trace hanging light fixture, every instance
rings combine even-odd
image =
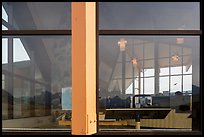
[[[124,38],[121,38],[119,42],[118,40],[118,44],[120,48],[120,51],[125,51],[125,49],[127,42]]]
[[[133,66],[135,67],[137,65],[137,61],[136,58],[133,58],[132,61]]]
[[[176,54],[175,54],[171,57],[173,62],[178,62],[179,60],[179,56]]]

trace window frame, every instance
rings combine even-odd
[[[169,35],[167,36],[174,35],[193,35],[200,36],[200,54],[201,52],[202,43],[203,45],[202,38],[203,38],[202,33],[202,1],[198,1],[200,2],[200,30],[99,30],[99,10],[98,6],[99,2],[96,2],[96,16],[97,14],[96,23],[96,30],[97,28],[96,35],[96,41],[97,45],[96,50],[96,73],[97,71],[96,78],[96,107],[97,121],[99,121],[98,115],[99,113],[99,60],[99,35],[145,35]],[[200,131],[181,131],[183,130],[175,131],[130,131],[126,130],[122,131],[116,131],[112,130],[108,131],[99,131],[99,122],[97,122],[97,131],[96,135],[202,135],[202,122],[200,126]],[[29,36],[52,35],[71,36],[71,30],[2,30],[2,37],[5,36]],[[52,129],[53,130],[19,130],[4,130],[2,131],[2,135],[23,135],[21,134],[28,135],[54,135],[52,134],[61,135],[71,135],[71,131],[60,130],[56,130]],[[202,121],[202,89],[202,84],[200,84],[200,100],[201,116],[200,120]],[[2,24],[8,28],[12,28],[12,26],[2,19]],[[200,70],[202,67],[202,59],[200,56]],[[200,83],[202,83],[202,77],[200,77]],[[200,71],[200,75],[202,75],[202,71]]]

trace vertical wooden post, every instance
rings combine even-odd
[[[93,134],[97,132],[96,125],[97,127],[96,116],[96,2],[72,2],[72,41],[72,134],[80,135],[84,135]]]

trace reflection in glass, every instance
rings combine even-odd
[[[3,25],[2,26],[2,30],[8,30],[8,28]]]
[[[30,58],[27,51],[26,52],[25,45],[23,45],[23,44],[19,38],[14,38],[13,41],[14,45],[14,49],[13,60],[15,62],[25,61],[30,60]]]
[[[2,111],[3,111],[2,115],[3,119],[7,119],[12,120],[18,124],[14,125],[2,120],[3,128],[15,127],[18,128],[62,128],[66,127],[63,125],[59,125],[57,121],[66,119],[70,121],[71,119],[71,109],[67,110],[68,109],[62,110],[62,92],[64,88],[71,87],[71,42],[70,37],[56,36],[21,36],[13,38],[14,37],[2,38],[2,40],[10,39],[13,40],[13,45],[10,45],[13,51],[13,62],[11,62],[14,70],[10,73],[6,70],[2,71],[2,82],[3,86],[2,93],[2,102],[3,106]],[[13,77],[13,86],[9,86],[11,91],[8,90],[9,84],[11,85],[12,75]],[[67,127],[71,128],[70,123]],[[12,56],[9,52],[8,56]],[[24,118],[28,118],[25,122]],[[68,97],[71,98],[71,93]]]
[[[191,74],[192,72],[192,56],[191,55],[189,56],[184,56],[183,59],[183,65],[184,63],[183,68],[183,73],[186,74]]]
[[[144,59],[153,59],[154,57],[154,45],[156,44],[150,41],[144,41],[143,44],[144,42],[143,46],[144,50],[144,57],[143,55]]]
[[[154,87],[155,83],[154,82],[154,77],[150,78],[144,78],[144,86],[145,84],[144,89],[144,94],[154,94],[154,90],[155,92]]]
[[[62,30],[66,30],[71,28],[71,2],[54,2],[56,3],[50,2],[20,2],[22,3],[16,2],[5,2],[4,4],[9,6],[12,9],[6,17],[5,12],[2,12],[2,16],[8,22],[7,16],[11,15],[10,16],[10,18],[16,23],[14,24],[10,24],[13,28],[11,29],[22,30]],[[7,8],[8,6],[4,7]],[[8,9],[4,9],[7,10],[8,12]],[[2,8],[3,10],[3,5]]]
[[[147,60],[145,61],[144,62],[144,69],[145,67],[144,72],[144,77],[153,76],[154,76],[155,69],[154,68],[154,60]]]
[[[126,2],[128,3],[120,2],[100,2],[99,5],[99,28],[107,30],[108,29],[118,29],[125,30],[123,29],[135,30],[139,30],[137,29],[144,30],[156,30],[161,29],[166,30],[187,29],[185,30],[196,29],[200,29],[200,15],[199,2]]]
[[[14,77],[14,84],[13,99],[14,107],[13,105],[14,109],[13,111],[14,115],[14,119],[17,118],[23,118],[31,116],[30,113],[30,99],[31,101],[30,94],[31,94],[30,83],[28,81],[24,81],[22,78]]]
[[[183,78],[183,92],[186,93],[192,93],[192,75],[184,75]]]
[[[167,95],[166,93],[169,93],[169,77],[168,76],[166,77],[160,77],[159,80],[160,85],[159,88],[160,86],[159,92],[164,94]]]
[[[7,75],[2,73],[2,120],[8,119],[8,99],[10,95],[8,91],[8,76]]]
[[[166,59],[159,59],[159,63],[160,71],[159,75],[161,76],[165,75],[169,75],[169,58],[164,58]]]
[[[28,47],[26,51],[26,44],[23,44],[21,40],[18,38],[14,38],[13,41],[13,63],[14,73],[17,74],[29,77],[30,75],[31,77],[31,67],[32,63],[30,58],[28,54],[30,53],[31,55],[31,51],[28,51]]]
[[[181,88],[182,84],[182,76],[171,76],[171,83],[170,88],[171,86],[171,92],[173,93],[178,92],[182,92],[182,88],[181,90],[182,86]]]
[[[192,65],[188,66],[183,66],[183,73],[186,74],[192,74]]]
[[[192,89],[193,83],[193,79],[197,80],[200,78],[191,71],[195,69],[195,67],[191,60],[198,58],[198,52],[200,51],[195,48],[199,46],[199,37],[193,37],[181,36],[186,40],[181,44],[177,44],[176,41],[177,36],[100,36],[99,41],[99,89],[99,128],[102,129],[106,128],[113,129],[126,129],[135,128],[135,119],[130,119],[126,120],[128,113],[124,114],[127,110],[134,108],[140,109],[141,108],[154,108],[155,113],[156,109],[167,108],[171,111],[164,119],[157,120],[149,117],[145,117],[141,120],[142,128],[163,128],[167,129],[174,128],[179,128],[192,129],[192,118],[185,119],[185,115],[190,115],[190,110],[193,110],[193,106],[189,105],[192,100],[192,93],[196,91]],[[121,51],[117,45],[119,38],[123,38],[127,41],[127,45],[125,51]],[[116,125],[117,122],[127,122],[127,121],[133,124],[125,125]],[[108,117],[108,111],[114,111],[114,117]],[[174,119],[170,123],[167,122],[171,115],[175,115]],[[125,111],[122,116],[118,110],[119,108]],[[186,121],[178,124],[177,121],[182,120]],[[133,59],[136,59],[136,63],[133,65]],[[110,124],[104,122],[112,120]],[[151,125],[149,121],[152,121],[155,125]],[[192,55],[194,48],[195,55]],[[177,113],[183,116],[178,117]],[[175,127],[175,125],[180,125],[180,127]],[[131,59],[124,58],[128,56]],[[158,114],[152,114],[153,116]]]
[[[158,57],[161,58],[169,57],[169,49],[171,46],[169,44],[165,43],[159,43],[158,48],[159,52],[157,53],[159,53]]]
[[[35,115],[38,116],[44,116],[45,114],[45,94],[46,90],[45,86],[37,83],[36,85],[35,83]]]
[[[2,19],[6,21],[7,23],[8,21],[8,15],[6,11],[5,10],[4,6],[2,4]]]

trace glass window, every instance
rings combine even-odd
[[[198,61],[193,63],[189,60],[196,60],[199,55],[199,37],[193,36],[182,36],[186,42],[177,44],[176,40],[178,36],[126,36],[99,36],[99,64],[104,64],[99,66],[100,75],[99,76],[100,97],[104,96],[99,99],[99,130],[110,129],[135,129],[135,118],[128,118],[128,115],[134,113],[127,111],[131,108],[144,108],[153,107],[155,110],[163,108],[171,110],[166,116],[158,121],[157,118],[149,118],[152,116],[144,116],[141,120],[141,128],[146,129],[146,128],[151,129],[155,128],[160,129],[170,129],[174,127],[174,129],[181,129],[174,126],[178,124],[179,119],[183,119],[185,122],[180,121],[179,126],[185,129],[192,129],[192,119],[185,119],[185,115],[190,115],[190,108],[195,109],[193,105],[189,105],[193,94],[196,90],[192,88],[194,79],[196,82],[199,78],[199,72],[193,73],[192,70],[196,69]],[[121,59],[118,64],[119,53],[124,55],[124,53],[134,60],[129,60]],[[121,39],[127,44],[125,50],[120,50],[120,46],[117,46],[118,42],[122,42]],[[173,123],[168,125],[167,121],[173,115],[175,115],[175,119],[171,121]],[[187,64],[193,67],[186,70]],[[182,114],[181,118],[177,117],[177,113]],[[121,122],[127,122],[127,124],[118,124]],[[155,126],[152,122],[154,121],[155,121]],[[130,49],[135,50],[130,52]],[[166,55],[162,53],[169,53]],[[148,54],[152,56],[147,57]],[[179,57],[175,56],[179,54]],[[113,76],[119,76],[117,78]],[[112,124],[108,124],[109,121]],[[185,68],[185,72],[183,68]]]
[[[72,86],[71,77],[71,38],[68,36],[21,36],[13,38],[13,36],[11,37],[1,38],[3,39],[13,39],[13,45],[11,45],[13,52],[13,62],[11,62],[14,69],[11,74],[6,71],[1,73],[3,76],[2,83],[4,83],[4,92],[2,92],[3,96],[2,96],[4,104],[3,111],[3,115],[4,119],[12,120],[18,124],[14,126],[6,121],[2,120],[3,128],[8,128],[12,127],[19,128],[63,128],[67,127],[63,125],[59,125],[58,121],[64,119],[71,121],[71,103],[68,109],[62,105],[62,97],[69,97],[69,103],[71,102],[71,84]],[[7,80],[12,78],[13,75],[13,85],[9,88],[14,91],[7,93],[7,85],[10,84]],[[62,93],[67,92],[67,87],[70,94],[62,95]],[[26,122],[22,118],[27,118]],[[68,125],[69,129],[71,128],[71,125]],[[7,73],[11,75],[6,76]],[[11,107],[8,106],[13,106],[13,110]]]
[[[171,69],[171,75],[180,74],[182,74],[182,66],[177,66],[179,67],[173,67],[169,68]]]
[[[169,30],[184,29],[188,30],[193,29],[200,29],[200,15],[199,2],[125,2],[127,3],[121,2],[100,2],[99,5],[99,28],[107,30],[107,29],[130,30],[161,30],[161,29],[165,30]]]
[[[56,3],[50,2],[6,2],[3,4],[9,5],[12,10],[12,16],[10,17],[13,21],[12,24],[10,21],[10,25],[13,25],[11,29],[20,30],[65,30],[71,29],[71,3],[69,2],[54,2]],[[2,17],[6,19],[8,22],[8,14],[7,17],[4,11],[6,11],[5,10],[2,10]],[[3,5],[2,8],[3,9]]]

